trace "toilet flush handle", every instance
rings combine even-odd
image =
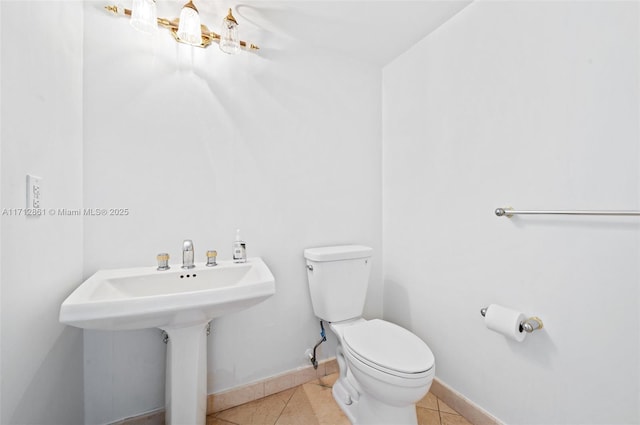
[[[306,267],[309,271],[313,271],[314,270],[313,265],[309,264],[307,264]]]

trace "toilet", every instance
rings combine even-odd
[[[333,397],[352,424],[383,425],[417,424],[417,418],[415,404],[426,395],[431,385],[435,370],[435,361],[431,350],[419,337],[398,325],[379,319],[365,320],[362,316],[371,267],[372,248],[358,245],[347,245],[304,249],[311,300],[315,315],[322,320],[330,323],[330,328],[336,336],[338,342],[336,356],[341,374],[333,387]]]

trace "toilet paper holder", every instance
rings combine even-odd
[[[543,323],[541,319],[535,316],[532,316],[520,323],[520,332],[524,331],[528,333],[531,333],[536,330],[543,328]],[[485,318],[487,311],[488,307],[485,307],[480,310],[481,315]]]

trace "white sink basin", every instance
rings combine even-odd
[[[119,330],[177,327],[207,322],[216,317],[244,309],[260,302],[275,293],[274,277],[261,258],[251,258],[245,263],[234,263],[230,261],[220,261],[216,267],[206,267],[203,263],[190,270],[183,270],[177,265],[166,271],[157,271],[155,267],[146,267],[98,271],[78,287],[62,304],[59,319],[62,323],[86,329]]]
[[[208,322],[219,316],[247,308],[275,294],[275,278],[261,258],[250,258],[246,263],[220,262],[214,267],[206,267],[203,262],[192,269],[184,270],[177,265],[166,271],[158,271],[153,267],[107,270],[98,271],[78,287],[62,304],[59,318],[60,322],[85,329],[122,330],[140,329],[157,327],[163,329],[168,334],[166,385],[166,409],[165,424],[170,425],[206,425],[207,390],[206,377]]]

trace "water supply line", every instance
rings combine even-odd
[[[313,365],[314,369],[318,369],[318,362],[316,358],[316,351],[319,345],[326,341],[326,336],[325,331],[322,320],[320,320],[320,324],[321,330],[320,334],[322,338],[316,343],[313,349],[313,353],[310,359],[310,360]]]

